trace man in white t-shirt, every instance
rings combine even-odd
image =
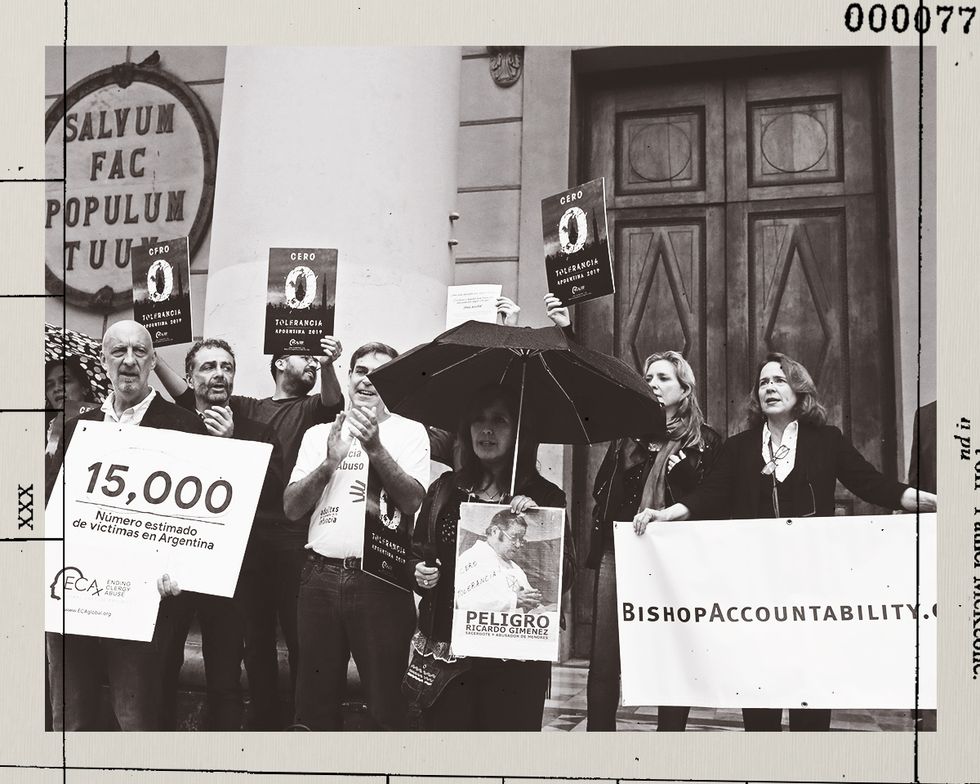
[[[376,507],[385,525],[398,524],[401,515],[413,515],[421,505],[429,475],[429,440],[423,425],[388,412],[367,374],[397,356],[397,351],[382,343],[368,343],[355,351],[350,364],[348,409],[328,425],[316,425],[305,433],[284,497],[285,513],[293,520],[309,514],[308,559],[302,571],[298,606],[299,670],[296,694],[296,724],[312,730],[342,730],[342,709],[349,658],[354,656],[371,718],[382,729],[407,729],[407,705],[400,688],[417,617],[412,594],[361,570],[369,492],[380,482]]]
[[[518,549],[524,546],[527,524],[522,515],[503,510],[494,515],[486,531],[486,538],[477,541],[460,555],[457,568],[456,601],[458,609],[500,611],[530,611],[541,605],[541,593],[530,585],[524,571],[513,559]]]

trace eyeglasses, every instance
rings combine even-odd
[[[773,453],[770,445],[770,460],[766,463],[761,472],[762,475],[767,476],[773,475],[775,471],[777,462],[787,456],[790,450],[786,445],[782,445]]]
[[[507,532],[502,529],[499,529],[501,534],[507,538],[514,546],[519,548],[525,546],[526,542],[525,537],[516,537],[511,535]]]

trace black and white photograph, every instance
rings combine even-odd
[[[764,545],[778,561],[786,521],[834,518],[832,526],[804,522],[811,570],[836,575],[835,551],[855,552],[847,526],[879,525],[895,558],[874,567],[918,583],[917,557],[928,551],[935,581],[937,486],[936,52],[914,46],[161,46],[132,44],[45,49],[45,381],[47,409],[85,401],[80,418],[53,419],[44,448],[49,493],[63,467],[66,486],[154,509],[154,525],[204,528],[246,496],[248,543],[222,570],[239,573],[233,596],[195,592],[182,582],[180,547],[146,576],[160,595],[150,641],[49,630],[44,639],[47,731],[278,731],[762,732],[934,732],[944,707],[919,700],[915,633],[898,637],[912,669],[894,668],[894,683],[852,694],[814,652],[835,639],[829,623],[810,623],[807,646],[785,648],[806,676],[806,694],[835,695],[808,703],[740,701],[742,682],[774,695],[795,695],[792,671],[746,655],[725,684],[724,660],[748,632],[736,622],[717,622],[696,652],[684,623],[647,624],[621,638],[622,623],[653,605],[713,609],[712,576],[697,547],[714,531]],[[73,459],[72,437],[87,420],[179,432],[188,454],[167,456],[140,473],[106,457]],[[159,337],[133,300],[145,291],[153,306],[170,290],[189,299],[190,341]],[[446,331],[448,289],[477,284],[499,286],[495,322],[469,320]],[[770,573],[754,568],[738,604],[803,605],[784,590],[782,563]],[[261,442],[269,466],[221,466],[215,437]],[[646,596],[642,585],[666,533],[687,559]],[[671,682],[643,677],[649,634],[669,636]],[[185,235],[190,275],[158,265],[149,250]],[[554,259],[575,260],[595,260],[596,277],[555,279]],[[837,608],[846,603],[826,579],[804,603]],[[35,586],[49,595],[79,584],[67,552],[56,585]],[[915,632],[933,635],[930,684],[936,681],[936,612]],[[680,689],[677,680],[699,682],[708,666],[721,687]],[[72,523],[49,504],[47,525]],[[921,602],[936,602],[936,585],[922,586]],[[864,704],[865,695],[888,693],[887,704]]]

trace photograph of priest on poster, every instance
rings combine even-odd
[[[462,504],[459,525],[455,588],[454,649],[465,655],[512,657],[550,661],[557,656],[559,624],[563,524],[564,510],[547,508],[530,509],[522,513],[513,513],[510,507],[484,504]]]

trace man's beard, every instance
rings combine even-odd
[[[230,388],[227,387],[220,390],[208,389],[205,395],[205,399],[209,404],[214,405],[223,406],[227,404],[231,393]]]
[[[304,372],[292,378],[292,383],[293,391],[301,395],[306,395],[312,390],[316,382],[316,375],[314,374],[310,380]]]

